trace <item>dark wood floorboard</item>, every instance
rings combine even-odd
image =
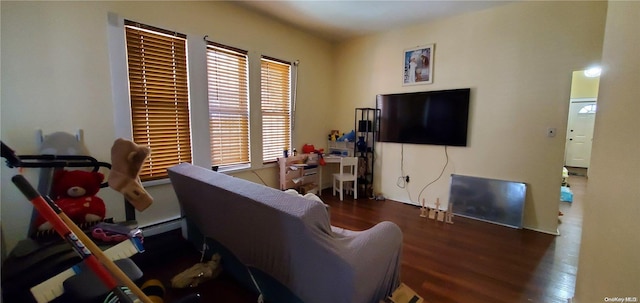
[[[331,208],[331,221],[334,226],[355,230],[367,229],[382,221],[393,221],[403,230],[403,250],[401,266],[401,280],[413,289],[427,301],[432,303],[463,302],[481,303],[520,302],[566,303],[568,298],[573,298],[582,223],[582,203],[586,189],[586,177],[573,175],[568,179],[574,195],[574,203],[560,202],[560,237],[529,230],[520,230],[460,217],[454,217],[454,225],[418,217],[420,208],[398,202],[361,199],[355,201],[349,196],[342,203],[326,190],[321,197]],[[178,290],[167,288],[165,302],[171,302],[175,299],[196,291],[202,295],[202,302],[256,302],[256,295],[241,288],[225,274],[194,289]],[[171,246],[182,247],[178,251],[160,258],[162,265],[155,261],[144,269],[146,278],[158,278],[167,286],[171,277],[199,261],[199,253],[187,243],[179,243]]]

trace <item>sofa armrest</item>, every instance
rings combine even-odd
[[[402,233],[400,229],[395,223],[384,221],[364,231],[354,231],[334,229],[337,238],[341,238],[345,245],[342,255],[353,269],[356,289],[356,298],[367,298],[364,302],[376,302],[390,295],[399,284],[400,260],[402,249]]]

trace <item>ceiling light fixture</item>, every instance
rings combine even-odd
[[[599,67],[593,67],[584,71],[584,75],[589,78],[598,77],[601,75],[601,68]]]

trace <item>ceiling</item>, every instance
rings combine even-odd
[[[248,0],[236,0],[235,3],[265,15],[270,16],[331,41],[340,41],[359,36],[428,21],[440,18],[468,12],[481,10],[513,2],[514,1],[459,1],[455,0],[441,1],[428,0],[400,1],[378,1],[356,0],[345,1],[307,0],[252,1]]]

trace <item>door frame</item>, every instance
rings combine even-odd
[[[567,149],[569,134],[571,115],[570,109],[567,114],[567,124],[565,137],[565,141],[564,158],[563,164],[566,165],[567,155],[568,147]],[[597,106],[597,97],[588,97],[586,98],[570,98],[569,103],[569,109],[573,103],[586,103],[595,102]],[[597,111],[596,114],[594,115],[597,115]]]

